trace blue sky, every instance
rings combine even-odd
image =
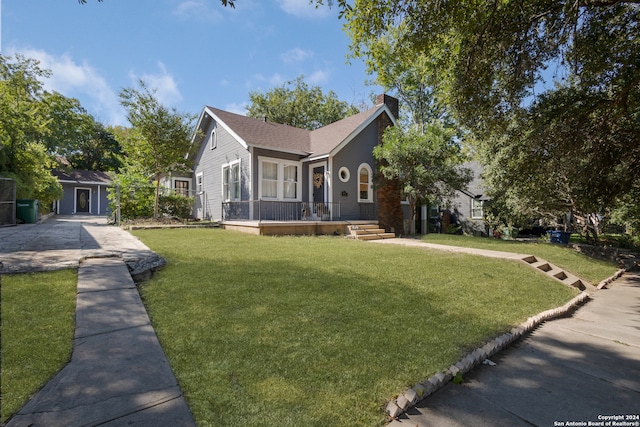
[[[223,7],[219,0],[103,0],[89,0],[82,6],[75,0],[0,0],[1,52],[5,55],[21,54],[38,60],[54,74],[45,83],[45,88],[79,99],[84,108],[99,121],[108,124],[127,125],[124,111],[119,103],[118,93],[141,78],[157,91],[157,96],[164,104],[192,114],[199,114],[205,104],[243,114],[251,91],[266,91],[304,74],[307,84],[320,86],[325,93],[332,89],[341,100],[358,105],[369,101],[369,94],[382,92],[380,88],[366,85],[367,76],[363,62],[357,60],[347,61],[349,41],[335,8],[316,9],[306,0],[237,0],[236,8]]]

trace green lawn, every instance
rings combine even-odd
[[[168,265],[142,287],[142,295],[161,342],[199,426],[328,426],[381,425],[384,421],[382,405],[398,393],[449,366],[465,353],[537,313],[566,303],[576,292],[516,262],[388,245],[379,245],[332,237],[262,237],[215,229],[195,230],[146,230],[133,233],[168,260]]]
[[[0,276],[1,286],[1,364],[2,371],[1,382],[1,407],[0,422],[4,423],[7,418],[21,408],[34,393],[59,371],[70,358],[71,354],[74,329],[77,275],[73,269],[57,272]]]
[[[430,243],[477,248],[534,255],[554,264],[595,285],[601,281],[611,276],[617,271],[617,267],[612,263],[588,257],[562,245],[553,244],[542,242],[528,242],[456,235],[438,234],[428,234],[421,237],[423,241]]]

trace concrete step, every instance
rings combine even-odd
[[[378,234],[363,234],[365,235],[360,235],[356,236],[356,239],[359,240],[367,241],[370,240],[379,240],[383,238]]]
[[[351,230],[352,234],[360,235],[371,234],[376,234],[385,233],[384,229],[376,228],[370,228],[366,229],[361,229]]]
[[[550,263],[545,260],[536,258],[535,256],[527,256],[522,258],[522,261],[539,271],[566,285],[574,287],[581,290],[585,290],[590,286],[577,277],[567,272],[561,268]]]

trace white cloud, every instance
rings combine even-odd
[[[271,86],[274,87],[283,85],[286,81],[279,73],[274,73],[268,80]]]
[[[198,0],[188,0],[180,3],[173,12],[175,16],[177,16],[182,19],[193,19],[201,21],[214,22],[220,21],[223,17],[219,10],[214,7],[219,6],[215,3],[210,1]]]
[[[329,8],[328,6],[321,6],[316,8],[315,3],[310,3],[309,0],[277,0],[278,3],[281,9],[287,13],[300,18],[324,18],[334,13],[334,10]]]
[[[51,77],[42,82],[45,90],[58,92],[65,96],[79,99],[83,107],[99,121],[115,125],[125,125],[127,122],[124,110],[120,104],[117,93],[109,85],[99,71],[85,61],[79,64],[67,53],[60,56],[53,55],[42,50],[28,49],[10,53],[19,53],[27,57],[39,60],[41,68],[51,70]]]
[[[305,60],[313,57],[314,55],[313,51],[305,50],[298,48],[294,48],[287,51],[280,55],[283,62],[288,63],[297,63],[305,61]]]
[[[155,97],[161,104],[169,107],[181,102],[183,98],[178,88],[178,86],[173,76],[167,72],[166,66],[161,62],[157,62],[161,73],[146,73],[139,76],[132,72],[130,74],[131,79],[135,82],[139,79],[143,80],[151,90],[155,91]]]
[[[320,85],[328,82],[330,76],[330,72],[321,70],[318,70],[314,72],[309,76],[304,79],[310,84],[313,85]]]

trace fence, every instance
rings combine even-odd
[[[0,226],[11,226],[16,224],[16,184],[15,180],[7,178],[0,178]]]
[[[236,201],[224,202],[222,206],[223,214],[223,220],[238,220],[293,221],[336,221],[340,220],[340,203],[301,202],[266,201],[260,200],[258,201]]]

